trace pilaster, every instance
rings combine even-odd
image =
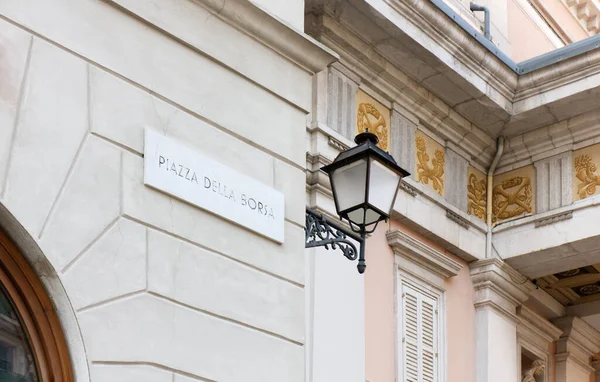
[[[554,325],[563,330],[563,333],[556,344],[556,382],[569,382],[566,377],[578,374],[583,377],[596,371],[591,362],[592,356],[600,351],[600,333],[589,325],[579,317],[572,316],[568,316],[557,319],[553,321]]]
[[[356,120],[357,116],[356,103],[356,93],[358,89],[358,84],[333,67],[328,70],[327,81],[327,125],[348,139],[353,139],[356,133]]]
[[[445,170],[446,174],[445,178],[446,182],[445,189],[445,197],[447,201],[461,210],[467,212],[467,176],[468,164],[467,160],[460,155],[454,150],[450,148],[446,148],[445,157]]]
[[[397,110],[398,106],[395,104],[393,109],[391,111],[391,154],[396,160],[400,167],[403,167],[413,174],[415,166],[415,134],[419,120],[412,120],[406,117],[404,112],[403,114]]]
[[[474,303],[476,310],[476,381],[481,382],[502,382],[516,380],[519,376],[520,363],[519,362],[517,342],[517,326],[520,321],[517,315],[517,307],[525,301],[534,287],[526,278],[499,259],[485,259],[470,264],[471,276],[475,291]]]
[[[536,170],[536,212],[540,213],[555,209],[572,203],[572,154],[570,151],[565,153],[541,160],[534,163]]]

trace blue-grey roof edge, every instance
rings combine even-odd
[[[585,39],[532,58],[518,64],[516,63],[483,35],[480,31],[472,26],[442,0],[428,0],[432,3],[447,16],[473,37],[507,66],[517,74],[522,75],[579,55],[583,54],[595,49],[600,48],[600,34]]]

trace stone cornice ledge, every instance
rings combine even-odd
[[[557,344],[557,353],[568,354],[568,356],[573,356],[575,361],[591,372],[596,370],[590,366],[591,357],[600,351],[600,333],[580,318],[573,316],[557,318],[553,322],[556,326],[564,331]]]
[[[340,58],[336,53],[302,32],[289,25],[248,0],[192,0],[192,2],[202,5],[211,12],[231,25],[260,41],[312,73],[323,70],[330,64]],[[127,1],[119,0],[104,0],[134,13]],[[142,14],[136,16],[144,18]]]
[[[558,340],[563,332],[563,330],[555,326],[549,321],[534,312],[525,306],[521,305],[517,310],[517,314],[519,321],[518,331],[520,335],[547,351],[548,344]]]
[[[393,250],[395,254],[405,257],[431,272],[445,279],[457,275],[463,266],[458,262],[453,260],[448,256],[428,246],[415,238],[400,230],[395,230],[386,232],[387,242]]]
[[[489,307],[493,308],[497,310],[508,318],[517,321],[516,310],[517,306],[526,301],[535,287],[527,278],[499,259],[492,258],[477,261],[470,264],[471,272],[471,277],[475,291],[475,295],[474,304],[476,308]]]
[[[193,0],[205,5],[215,13],[240,29],[279,51],[300,65],[305,67],[314,72],[321,71],[340,57],[336,53],[304,33],[281,21],[248,0]]]
[[[477,73],[482,76],[482,68],[487,75],[487,80],[494,83],[498,91],[508,98],[512,98],[518,82],[518,75],[487,49],[479,43],[474,42],[473,37],[467,33],[464,29],[444,15],[432,2],[420,0],[386,0],[385,2],[405,17],[410,17],[415,27],[426,32],[435,41],[439,43],[449,52]],[[373,7],[373,2],[369,1]]]
[[[541,213],[505,222],[494,227],[492,231],[495,234],[527,225],[531,225],[537,228],[542,227],[539,223],[545,220],[557,218],[570,214],[572,215],[568,219],[572,218],[573,213],[576,213],[577,211],[589,208],[594,208],[600,206],[600,196],[593,196],[582,200],[574,202],[572,204]],[[538,223],[537,227],[536,227],[536,223]]]

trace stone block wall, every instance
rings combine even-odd
[[[323,63],[299,65],[212,14],[210,3],[156,2],[155,6],[124,0],[116,3],[85,0],[36,2],[27,0],[0,4],[0,170],[0,203],[15,216],[47,256],[72,303],[86,351],[71,350],[74,363],[87,364],[92,381],[304,381],[304,232],[305,152],[304,147],[306,115],[310,109],[312,68]],[[143,185],[144,128],[154,129],[285,194],[285,243],[281,245],[204,211]],[[88,380],[88,376],[76,375],[78,381]],[[137,14],[135,18],[119,7]]]

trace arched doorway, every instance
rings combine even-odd
[[[0,229],[0,382],[70,382],[74,380],[68,351],[61,327],[53,305],[37,276],[14,244],[4,232]]]

